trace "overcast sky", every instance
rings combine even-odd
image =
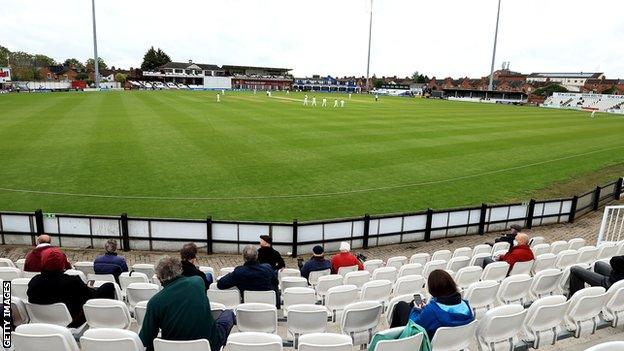
[[[139,67],[146,49],[152,46],[162,48],[175,61],[191,60],[202,63],[289,67],[297,76],[313,74],[365,76],[370,0],[175,0],[96,0],[99,53],[111,67]],[[497,0],[375,0],[370,74],[408,76],[415,70],[438,77],[480,77],[489,74]],[[547,71],[603,71],[611,78],[624,77],[624,0],[502,0],[496,69],[505,61],[511,61],[511,69],[524,72]],[[91,0],[0,0],[0,44],[12,50],[46,54],[60,61],[71,56],[83,61],[92,55]]]

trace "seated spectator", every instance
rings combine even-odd
[[[309,261],[308,261],[300,268],[301,276],[307,279],[309,279],[310,272],[317,271],[321,271],[331,269],[331,263],[324,258],[324,250],[322,246],[318,245],[313,248],[313,254]]]
[[[267,235],[261,235],[260,238],[260,247],[258,250],[258,263],[264,263],[268,264],[275,270],[280,270],[285,267],[285,263],[280,253],[276,250],[272,248],[272,238]]]
[[[111,283],[106,283],[96,289],[84,283],[79,276],[68,275],[64,274],[67,260],[64,254],[58,249],[48,249],[43,252],[41,259],[41,273],[33,277],[28,284],[27,294],[29,303],[45,305],[56,303],[62,303],[66,305],[72,317],[72,321],[68,327],[78,327],[87,322],[83,312],[83,306],[89,299],[96,298],[115,298],[115,286]]]
[[[495,239],[494,242],[495,243],[501,242],[505,242],[509,243],[511,249],[514,245],[514,241],[518,233],[522,231],[522,226],[515,224],[510,226],[510,233],[502,235],[501,237]],[[493,246],[493,244],[491,243],[487,243],[491,246]]]
[[[253,246],[249,245],[243,249],[244,264],[235,268],[234,271],[224,276],[216,282],[218,289],[223,290],[235,287],[239,290],[242,296],[245,291],[276,291],[277,308],[280,308],[277,272],[272,269],[267,263],[258,263],[258,252]]]
[[[97,257],[94,261],[94,270],[96,274],[112,274],[115,278],[119,284],[119,277],[122,272],[128,272],[128,267],[126,263],[125,258],[117,255],[116,248],[117,250],[117,244],[115,240],[108,240],[105,245],[105,254]]]
[[[510,248],[507,253],[498,257],[489,258],[485,258],[483,262],[483,267],[487,266],[486,265],[496,261],[504,261],[508,263],[510,267],[510,272],[516,262],[525,262],[533,260],[534,256],[531,249],[528,244],[529,238],[527,234],[523,233],[518,233],[516,236],[517,245]]]
[[[203,281],[205,286],[205,290],[208,290],[209,286],[213,282],[213,278],[211,274],[202,272],[196,265],[196,256],[198,250],[196,244],[192,243],[188,243],[183,246],[180,252],[182,268],[182,275],[187,277],[196,276],[200,277]]]
[[[474,317],[468,302],[462,299],[461,295],[452,277],[445,270],[435,270],[430,273],[427,282],[429,294],[433,297],[428,304],[424,301],[417,306],[415,306],[413,301],[409,303],[402,301],[395,305],[393,312],[391,324],[391,328],[407,325],[409,319],[423,327],[427,332],[429,339],[433,337],[438,328],[443,327],[455,327],[465,325],[473,321]]]
[[[182,276],[182,265],[178,259],[166,256],[159,261],[156,268],[156,275],[164,288],[149,300],[146,312],[139,335],[144,346],[149,350],[153,350],[153,341],[161,331],[161,339],[170,340],[186,340],[207,339],[212,350],[220,350],[225,344],[235,321],[234,313],[230,310],[224,310],[216,320],[212,316],[210,304],[205,291],[205,286],[202,280],[197,276],[187,277]]]
[[[602,261],[597,261],[594,266],[594,271],[575,266],[570,268],[570,277],[569,294],[570,298],[575,292],[584,288],[586,283],[592,286],[601,286],[607,289],[616,282],[624,279],[624,256],[613,256],[608,264]]]
[[[37,237],[36,242],[36,247],[28,253],[25,259],[24,271],[33,272],[41,272],[42,264],[41,260],[43,252],[49,250],[55,250],[59,252],[64,256],[66,255],[59,249],[51,245],[51,239],[49,235],[44,234]],[[65,256],[65,262],[64,269],[72,269],[71,265]]]
[[[353,266],[357,265],[359,270],[363,270],[363,265],[358,258],[354,255],[350,253],[350,247],[349,243],[345,242],[341,242],[339,250],[341,251],[331,258],[331,269],[333,274],[337,274],[340,267],[346,267]]]

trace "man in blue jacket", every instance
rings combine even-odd
[[[322,246],[318,245],[313,247],[313,254],[309,261],[308,261],[300,268],[301,276],[308,279],[311,272],[316,271],[321,271],[331,269],[331,264],[328,259],[324,259],[324,250]]]
[[[108,240],[105,245],[105,254],[97,257],[94,261],[94,270],[96,274],[112,274],[118,282],[120,274],[123,272],[128,272],[128,267],[126,263],[125,258],[116,254],[117,245],[116,241],[112,240]]]
[[[235,268],[234,271],[224,276],[218,280],[217,285],[218,289],[223,290],[235,287],[240,291],[242,296],[246,290],[253,291],[268,291],[272,290],[276,292],[277,308],[280,308],[277,272],[268,264],[258,263],[258,253],[255,247],[248,245],[243,250],[244,264]]]

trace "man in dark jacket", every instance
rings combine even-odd
[[[494,239],[494,243],[502,242],[506,242],[510,244],[510,248],[514,246],[514,241],[516,237],[516,235],[522,231],[522,226],[515,224],[510,226],[510,232],[501,236],[501,237]],[[492,246],[493,244],[491,243],[487,243]]]
[[[309,279],[310,272],[317,271],[321,271],[331,269],[331,264],[328,259],[324,259],[324,250],[322,246],[318,245],[313,248],[313,256],[300,268],[301,276],[307,279]]]
[[[285,267],[285,263],[280,253],[276,250],[272,248],[272,238],[267,235],[261,235],[260,238],[260,247],[258,250],[258,263],[264,263],[268,264],[275,270],[280,270]]]
[[[29,303],[45,305],[56,303],[62,303],[66,305],[72,317],[72,321],[68,327],[74,328],[83,325],[86,321],[83,311],[83,306],[87,300],[94,298],[108,298],[113,299],[115,296],[115,289],[113,283],[105,283],[100,288],[95,289],[85,284],[79,276],[68,275],[64,274],[66,258],[64,254],[58,250],[45,250],[42,255],[42,268],[41,273],[33,277],[29,282],[27,292]]]
[[[182,268],[182,275],[187,277],[196,276],[200,277],[204,283],[206,291],[209,287],[212,282],[213,282],[213,278],[211,274],[202,272],[196,265],[196,256],[198,250],[196,244],[192,243],[186,243],[182,248],[180,252]]]
[[[280,308],[277,272],[272,269],[268,264],[258,262],[258,253],[254,247],[250,245],[243,248],[243,256],[245,263],[241,266],[236,267],[234,271],[224,276],[216,282],[218,289],[223,290],[235,287],[240,291],[241,295],[247,290],[252,291],[268,291],[272,290],[276,292],[277,308]]]
[[[24,271],[33,272],[41,272],[41,261],[43,252],[50,250],[55,250],[59,252],[64,255],[60,249],[51,245],[51,239],[49,235],[43,234],[38,237],[37,238],[36,242],[37,246],[32,250],[28,253],[25,259]],[[70,269],[72,268],[66,256],[65,260],[64,269]]]
[[[592,286],[601,286],[607,289],[616,282],[624,279],[624,256],[613,256],[608,264],[602,261],[597,261],[594,266],[594,271],[588,270],[580,267],[574,266],[570,268],[570,275],[569,298],[576,292],[584,288],[586,283]]]
[[[159,261],[156,270],[156,274],[163,287],[160,291],[149,300],[141,329],[139,335],[144,346],[149,350],[153,350],[153,340],[157,337],[160,329],[162,338],[166,340],[186,340],[207,339],[212,350],[220,350],[225,344],[235,321],[234,313],[230,310],[223,311],[216,320],[213,318],[203,282],[200,278],[195,276],[189,277],[182,276],[182,267],[180,262],[177,258],[165,257]]]
[[[105,245],[105,254],[97,257],[94,261],[94,270],[96,274],[112,274],[119,283],[119,277],[122,272],[128,272],[128,267],[124,257],[118,256],[116,251],[117,247],[116,241],[112,240],[108,240]]]

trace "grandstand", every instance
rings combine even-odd
[[[223,68],[227,75],[232,77],[232,88],[240,90],[291,90],[293,80],[290,74],[291,69],[285,68],[258,67],[252,66],[246,66],[224,65]]]
[[[311,77],[295,78],[293,85],[293,89],[303,91],[341,92],[351,92],[360,93],[364,88],[365,83],[362,79],[358,79],[354,77],[348,78],[335,78],[330,76],[322,77],[318,75],[315,75]]]
[[[554,93],[553,95],[547,98],[543,105],[544,107],[553,108],[576,109],[580,110],[595,111],[617,113],[624,113],[624,95],[593,94],[578,93]]]

